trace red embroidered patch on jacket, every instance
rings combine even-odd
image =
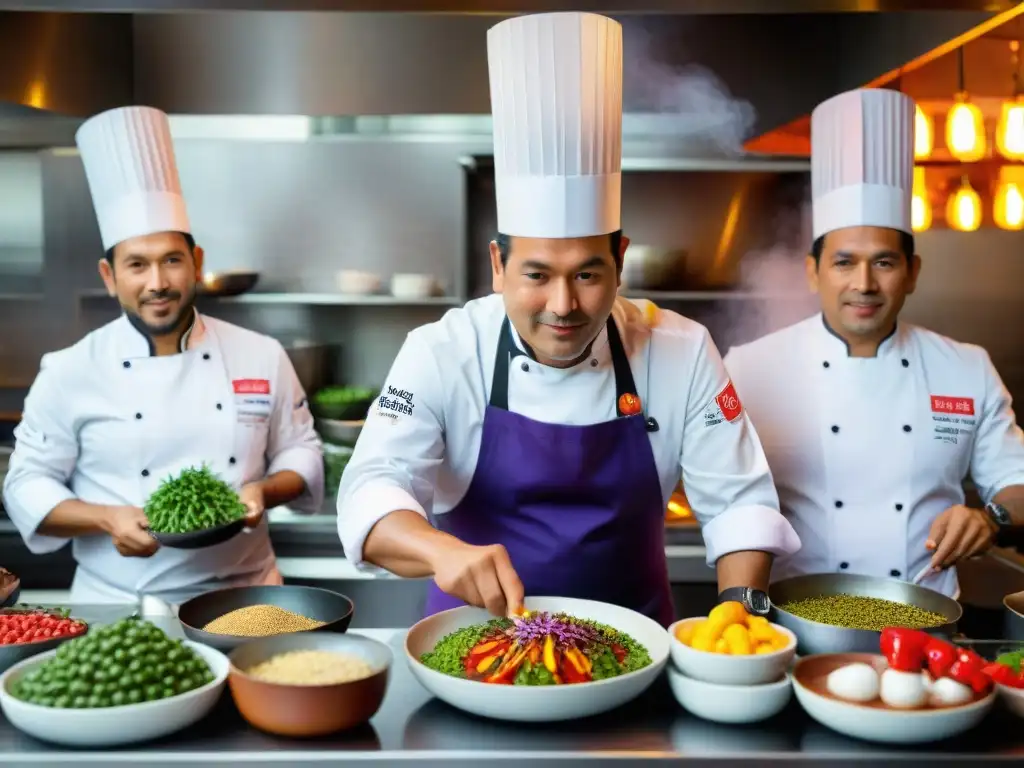
[[[944,413],[964,415],[975,415],[974,398],[939,396],[931,395],[931,411],[939,413]]]
[[[238,379],[232,381],[235,394],[245,394],[270,395],[270,384],[269,380],[261,379]]]
[[[716,401],[726,420],[730,422],[735,421],[742,413],[743,409],[731,379],[722,391],[716,397]]]

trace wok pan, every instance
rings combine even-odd
[[[354,612],[354,603],[344,595],[321,588],[292,585],[261,585],[216,590],[198,596],[178,606],[177,617],[187,638],[228,652],[255,638],[211,633],[202,630],[209,622],[239,608],[257,605],[271,605],[327,624],[312,631],[346,632]]]

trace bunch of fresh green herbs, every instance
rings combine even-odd
[[[144,510],[151,530],[158,533],[188,533],[218,527],[241,519],[247,511],[233,488],[215,474],[205,464],[199,468],[192,467],[182,470],[177,477],[167,477],[148,499]]]

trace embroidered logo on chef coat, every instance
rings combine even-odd
[[[704,415],[705,427],[709,427],[719,424],[724,421],[733,422],[741,416],[743,409],[731,379],[723,389],[706,408]]]
[[[235,396],[235,405],[238,423],[262,424],[268,421],[272,411],[272,402],[270,381],[265,379],[235,379],[232,383]]]
[[[377,414],[394,421],[403,415],[412,415],[414,410],[413,395],[411,391],[396,388],[389,385],[379,396],[376,405]]]
[[[960,435],[970,435],[973,431],[976,424],[974,398],[930,395],[930,398],[935,440],[957,444]]]

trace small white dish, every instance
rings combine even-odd
[[[378,293],[381,287],[381,278],[378,274],[354,270],[341,270],[336,275],[336,284],[339,291],[345,294],[356,295],[370,295]]]
[[[994,689],[986,697],[969,704],[948,707],[901,710],[869,704],[848,702],[816,691],[806,682],[822,678],[830,671],[846,663],[863,662],[881,668],[885,660],[878,655],[849,653],[816,655],[803,658],[797,662],[792,673],[794,694],[808,715],[824,726],[844,735],[868,741],[892,744],[918,744],[938,741],[964,733],[978,724],[991,709],[997,697]]]
[[[686,645],[677,638],[677,630],[685,624],[703,621],[708,617],[692,617],[675,622],[669,629],[671,657],[678,670],[688,677],[710,683],[738,686],[749,686],[766,684],[778,681],[784,676],[791,665],[796,652],[797,638],[790,630],[777,624],[770,624],[775,630],[789,638],[789,644],[784,648],[769,654],[737,656],[697,650]]]
[[[0,708],[9,722],[18,729],[40,740],[72,747],[105,747],[118,746],[157,739],[184,729],[205,717],[217,703],[225,686],[230,666],[227,657],[215,649],[192,641],[184,641],[185,645],[202,657],[210,667],[214,680],[199,688],[170,698],[121,706],[90,709],[64,709],[31,704],[15,698],[8,690],[15,680],[56,655],[56,650],[27,659],[13,666],[0,677]]]
[[[1024,718],[1024,689],[1013,688],[1002,684],[996,684],[996,688],[1001,698],[1008,709],[1018,717]]]
[[[393,296],[400,298],[427,298],[433,295],[437,288],[437,281],[435,277],[429,274],[400,273],[392,275],[391,284],[391,292]]]
[[[726,685],[710,683],[686,676],[672,665],[668,666],[668,677],[671,689],[676,699],[683,708],[700,718],[718,723],[731,724],[748,724],[762,721],[773,717],[785,708],[792,696],[792,679],[785,672],[780,680],[761,685]]]
[[[438,641],[456,630],[494,619],[487,611],[471,607],[461,607],[434,614],[415,624],[406,635],[405,647],[411,672],[428,691],[451,706],[477,716],[509,721],[528,722],[550,722],[577,719],[609,711],[636,698],[655,681],[669,660],[669,640],[662,625],[637,612],[607,603],[580,599],[551,597],[528,597],[524,606],[527,610],[569,614],[574,617],[602,623],[628,635],[646,648],[652,661],[644,668],[612,678],[576,684],[543,686],[494,685],[450,676],[426,667],[420,660],[421,655],[433,649]]]

